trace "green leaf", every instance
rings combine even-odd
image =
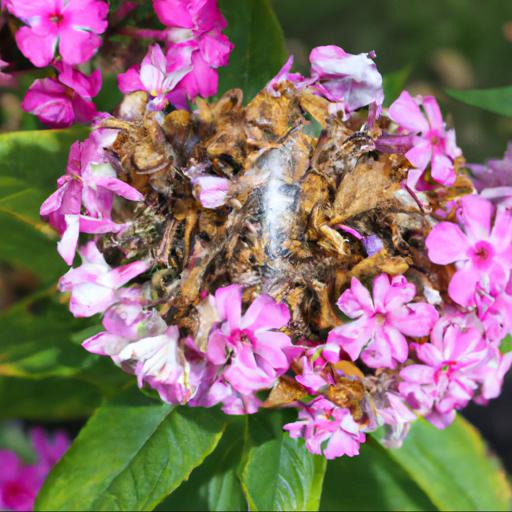
[[[222,439],[213,453],[207,457],[204,463],[193,472],[189,480],[183,483],[178,489],[159,505],[157,510],[162,512],[181,511],[246,511],[247,507],[237,474],[238,467],[243,454],[244,440],[247,424],[247,416],[229,417],[230,422]]]
[[[505,354],[512,351],[512,336],[509,334],[502,340],[499,347],[502,354]]]
[[[73,333],[84,329],[92,320],[74,318],[63,304],[59,304],[49,297],[42,295],[37,299],[29,300],[17,304],[1,315],[0,320],[2,327],[2,346],[0,354],[0,376],[40,378],[73,376],[94,364],[100,358],[90,354],[71,340]]]
[[[290,438],[288,433],[282,432],[283,416],[278,410],[249,417],[248,445],[242,470],[240,476],[243,490],[251,510],[317,510],[319,506],[326,463],[325,457],[313,455],[306,450],[302,441]]]
[[[269,0],[220,0],[219,5],[228,22],[228,26],[225,33],[234,45],[228,66],[219,70],[219,95],[232,88],[242,88],[246,102],[253,98],[279,70],[288,58],[283,33]]]
[[[216,446],[222,435],[225,426],[222,413],[209,409],[177,408],[148,399],[138,389],[133,389],[100,407],[82,430],[67,453],[50,474],[37,498],[35,510],[151,510],[166,496],[179,486]]]
[[[357,511],[364,510],[381,511],[396,510],[407,511],[411,510],[418,511],[437,510],[425,494],[400,465],[391,458],[389,452],[377,444],[372,438],[368,438],[367,443],[361,446],[360,455],[354,458],[342,457],[328,462],[323,491],[320,511]]]
[[[390,457],[404,469],[439,510],[464,510],[469,511],[492,510],[509,510],[512,496],[510,487],[505,473],[497,460],[489,455],[487,447],[478,432],[465,420],[459,415],[454,423],[444,430],[438,430],[423,419],[416,421],[412,427],[401,449],[387,451]]]
[[[89,416],[99,404],[101,400],[101,396],[98,390],[94,385],[74,379],[66,378],[53,378],[38,380],[33,380],[18,378],[9,378],[1,377],[0,382],[0,419],[19,419],[35,421],[66,421],[79,419]]]
[[[446,89],[446,93],[451,97],[466,104],[485,110],[508,117],[512,116],[512,86],[498,88],[465,90]]]
[[[12,132],[0,134],[0,176],[8,176],[22,181],[46,194],[52,192],[56,186],[56,179],[65,173],[69,150],[72,143],[87,136],[88,129],[84,127],[74,127],[66,130],[45,130]]]
[[[41,191],[30,186],[21,180],[7,176],[0,176],[0,230],[2,234],[0,241],[0,259],[16,267],[23,267],[32,271],[40,280],[40,284],[46,286],[53,282],[65,272],[66,266],[56,252],[56,236],[52,229],[39,219],[39,209],[46,196]]]
[[[388,107],[400,94],[404,88],[412,70],[411,66],[407,66],[401,69],[384,75],[383,78],[384,102],[384,106]]]

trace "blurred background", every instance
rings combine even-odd
[[[508,140],[512,138],[512,118],[500,117],[449,99],[443,91],[447,88],[459,89],[496,87],[512,85],[512,0],[506,0],[363,0],[272,0],[287,38],[290,52],[294,54],[297,69],[307,72],[309,51],[313,46],[335,44],[352,53],[376,51],[378,69],[384,74],[400,71],[408,72],[407,88],[413,93],[434,94],[439,99],[448,121],[457,131],[458,142],[469,162],[479,162],[503,155]],[[512,377],[509,375],[503,394],[487,407],[471,406],[463,413],[481,430],[493,449],[502,457],[508,468],[512,470]],[[20,102],[26,90],[37,74],[26,61],[28,73],[24,74],[24,60],[8,36],[8,27],[0,25],[0,54],[6,61],[19,63],[17,76],[20,86],[17,92],[13,90],[0,93],[0,132],[41,127],[35,117],[20,110]],[[12,272],[12,268],[0,265],[0,311],[38,286],[35,278],[23,272]],[[97,100],[98,108],[102,107],[102,92]],[[117,94],[114,83],[109,93]]]
[[[449,123],[456,128],[458,142],[468,162],[478,162],[503,155],[508,139],[512,140],[512,119],[485,112],[450,99],[443,91],[447,88],[460,89],[512,86],[512,2],[508,0],[379,0],[274,0],[274,5],[298,68],[307,72],[309,51],[313,46],[335,44],[352,54],[376,50],[378,68],[383,75],[409,69],[407,87],[411,92],[436,95]],[[473,405],[464,410],[464,415],[480,429],[494,451],[498,453],[508,467],[512,472],[512,376],[510,372],[502,396],[485,407]]]

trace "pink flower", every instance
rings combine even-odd
[[[477,164],[471,164],[467,166],[471,171],[474,177],[472,181],[479,192],[480,192],[486,189],[493,189],[505,187],[509,188],[512,187],[512,142],[509,142],[506,151],[502,160],[494,159],[487,161],[485,165]]]
[[[69,126],[76,122],[89,124],[97,115],[96,107],[92,101],[92,97],[96,96],[101,88],[102,82],[101,73],[98,69],[88,77],[79,71],[65,64],[56,65],[59,73],[57,78],[45,78],[35,80],[28,90],[23,100],[22,109],[37,116],[40,121],[51,128],[61,128]]]
[[[287,325],[290,315],[286,305],[276,303],[271,297],[264,295],[257,297],[242,316],[242,288],[237,285],[231,285],[217,290],[215,294],[215,305],[220,318],[219,325],[210,332],[206,353],[208,360],[215,365],[224,367],[222,375],[224,380],[232,386],[235,391],[247,395],[255,391],[271,387],[279,376],[289,369],[289,361],[286,351],[291,345],[291,340],[286,334],[274,331]]]
[[[213,209],[224,205],[227,199],[230,185],[230,180],[224,178],[213,176],[203,175],[192,178],[191,181],[194,187],[194,193],[197,199],[199,200],[203,207]]]
[[[145,380],[152,387],[158,390],[165,389],[164,400],[171,403],[183,403],[187,402],[194,390],[189,387],[190,382],[189,375],[189,366],[184,354],[184,350],[180,344],[180,336],[179,329],[175,326],[169,326],[164,333],[155,336],[143,338],[137,341],[128,344],[116,357],[120,364],[129,363],[137,377],[139,387],[143,387]]]
[[[67,436],[62,432],[57,432],[51,441],[40,428],[33,428],[32,433],[32,443],[37,459],[35,463],[30,465],[24,463],[16,453],[8,450],[0,450],[0,510],[26,511],[33,509],[35,499],[47,475],[51,469],[67,450],[69,443]]]
[[[317,397],[308,404],[303,406],[299,413],[298,421],[284,425],[283,429],[288,431],[292,438],[304,437],[307,450],[314,454],[323,455],[328,459],[333,459],[345,455],[351,457],[359,454],[359,445],[365,442],[365,434],[361,432],[360,426],[353,418],[349,410],[337,406],[323,397]]]
[[[223,30],[227,24],[218,7],[217,0],[153,0],[153,6],[158,17],[163,24],[171,28],[171,39],[175,42],[180,42],[191,38],[214,30],[219,31]]]
[[[187,99],[192,101],[196,96],[208,97],[216,94],[218,87],[218,74],[216,69],[227,64],[233,46],[221,32],[226,26],[226,22],[219,9],[216,0],[152,0],[155,10],[161,22],[168,27],[159,37],[168,43],[167,61],[169,66],[176,68],[178,62],[183,61],[186,55],[186,62],[191,62],[192,67],[169,97],[170,101],[178,108],[187,108]]]
[[[379,109],[383,101],[382,78],[373,60],[373,53],[353,55],[334,45],[317,47],[312,50],[310,56],[312,78],[316,79],[316,88],[318,92],[332,102],[341,103],[344,111],[347,115],[359,108],[375,103]]]
[[[58,246],[59,253],[70,266],[73,262],[80,232],[94,233],[119,232],[124,226],[113,222],[110,218],[114,194],[119,195],[129,200],[140,201],[144,198],[137,190],[117,178],[114,169],[108,164],[103,148],[112,144],[116,136],[115,131],[100,129],[92,132],[88,139],[83,142],[76,142],[72,145],[69,156],[66,174],[57,180],[58,188],[41,206],[40,213],[62,236]]]
[[[121,290],[122,286],[135,277],[148,270],[149,264],[142,261],[137,261],[112,269],[106,262],[103,256],[97,248],[94,242],[89,242],[79,251],[83,262],[80,267],[70,269],[59,281],[59,291],[71,292],[70,311],[77,317],[88,317],[98,313],[102,313],[113,304],[125,298],[131,299],[130,290]]]
[[[390,279],[385,273],[374,278],[373,287],[373,301],[369,292],[356,278],[352,278],[351,288],[345,291],[340,297],[337,303],[342,312],[356,320],[337,327],[329,333],[328,342],[337,343],[355,361],[360,355],[366,365],[373,368],[394,368],[397,362],[402,363],[408,358],[408,344],[405,336],[419,337],[428,335],[439,315],[432,305],[422,302],[411,303],[416,293],[415,286],[407,281],[404,276],[395,276]]]
[[[484,368],[482,368],[482,387],[480,396],[475,401],[481,404],[486,404],[488,400],[496,398],[500,395],[504,379],[509,370],[512,365],[512,351],[502,355],[496,347],[489,347],[490,359]]]
[[[176,52],[174,61],[168,65],[166,58],[160,46],[156,44],[150,47],[139,68],[135,67],[130,68],[127,72],[118,75],[118,82],[120,90],[125,94],[140,90],[145,90],[153,99],[148,105],[149,110],[162,110],[167,106],[168,102],[167,96],[176,86],[179,81],[188,73],[192,70],[191,57],[191,52],[187,51]]]
[[[64,63],[72,65],[78,65],[90,59],[101,44],[101,39],[98,34],[102,34],[107,28],[106,18],[108,11],[108,4],[101,0],[9,0],[8,8],[11,13],[22,20],[27,26],[20,28],[16,34],[16,41],[22,53],[37,67],[43,67],[49,65],[54,57],[57,47]]]
[[[407,151],[405,155],[416,169],[409,171],[408,183],[413,189],[430,162],[431,165],[431,174],[433,179],[439,183],[449,186],[455,182],[454,159],[461,155],[461,151],[456,145],[454,130],[446,130],[438,104],[435,98],[431,96],[412,98],[408,91],[403,91],[399,97],[388,109],[388,116],[403,129],[415,135],[412,148]],[[423,107],[423,112],[419,107]]]
[[[147,337],[156,336],[165,332],[167,325],[155,309],[146,310],[140,302],[123,300],[109,307],[105,313],[103,320],[103,325],[106,330],[95,335],[84,341],[82,345],[85,349],[92,353],[112,357],[117,364],[119,361],[116,357],[129,343]]]
[[[479,384],[485,377],[489,354],[489,348],[479,329],[472,326],[464,326],[460,319],[448,316],[440,319],[432,331],[430,343],[416,345],[417,358],[424,364],[413,364],[402,369],[400,375],[402,381],[399,386],[400,393],[413,408],[426,415],[426,419],[439,428],[444,428],[452,422],[455,416],[455,411],[466,406],[473,396]]]
[[[426,239],[429,259],[438,265],[457,264],[458,269],[450,281],[448,293],[454,301],[463,306],[475,305],[475,293],[480,289],[488,293],[492,288],[505,287],[508,281],[512,264],[512,214],[508,208],[498,208],[496,212],[492,203],[480,197],[472,195],[463,197],[458,214],[459,221],[464,231],[456,224],[449,222],[441,222],[434,227]]]
[[[278,85],[283,82],[287,81],[292,83],[296,85],[297,87],[307,85],[311,80],[306,81],[303,75],[299,73],[294,73],[290,72],[291,68],[293,67],[294,59],[293,55],[290,55],[286,62],[280,70],[272,80],[267,84],[266,89],[268,91],[275,96],[279,95],[278,91],[276,90]]]
[[[202,35],[199,39],[194,39],[173,45],[169,48],[166,58],[169,66],[175,66],[175,63],[183,59],[183,53],[190,55],[192,68],[179,83],[174,92],[170,96],[170,100],[176,107],[186,108],[185,97],[192,101],[198,96],[205,98],[215,95],[218,89],[218,75],[217,68],[227,65],[233,46],[225,36],[219,32]]]

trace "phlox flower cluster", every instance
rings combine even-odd
[[[64,454],[69,446],[69,440],[64,432],[58,432],[53,436],[49,436],[40,428],[34,428],[31,433],[31,440],[35,458],[34,463],[27,463],[15,452],[0,448],[0,509],[8,511],[24,511],[33,510],[35,499],[48,473]]]
[[[414,272],[380,269],[352,275],[339,289],[329,317],[333,323],[320,334],[296,339],[292,336],[293,306],[270,286],[254,290],[216,274],[213,287],[199,290],[185,318],[173,316],[173,306],[160,299],[153,284],[160,270],[158,258],[151,250],[136,258],[126,246],[134,228],[133,213],[169,200],[147,193],[146,185],[138,186],[115,158],[118,131],[97,124],[87,139],[72,146],[66,173],[57,181],[58,189],[41,205],[41,214],[59,234],[58,252],[71,267],[78,251],[82,264],[73,267],[59,280],[59,289],[68,294],[71,313],[79,318],[102,314],[103,330],[83,343],[85,350],[108,357],[125,371],[134,375],[139,386],[153,388],[165,402],[193,407],[220,406],[226,414],[253,414],[263,407],[284,405],[298,410],[298,420],[284,426],[292,438],[304,438],[306,449],[329,458],[357,455],[367,433],[384,426],[387,444],[398,447],[419,414],[441,429],[452,422],[456,412],[472,401],[482,404],[498,396],[512,357],[499,351],[501,340],[512,331],[512,209],[502,194],[471,193],[450,203],[452,210],[442,219],[430,215],[423,239],[413,241],[433,274],[442,267],[450,279],[446,289],[434,279],[429,288]],[[413,98],[406,90],[387,110],[383,108],[382,78],[376,67],[374,52],[355,55],[333,45],[312,50],[310,78],[292,72],[293,58],[288,60],[262,93],[275,102],[290,91],[305,91],[325,108],[332,124],[364,119],[361,125],[375,140],[371,150],[392,153],[403,160],[404,180],[397,187],[417,200],[450,188],[459,177],[460,152],[433,96]],[[164,116],[154,113],[170,107],[185,107],[198,96],[209,97],[217,91],[217,68],[226,64],[232,45],[221,32],[227,25],[214,0],[153,0],[154,9],[165,29],[138,33],[156,40],[139,66],[132,67],[118,77],[121,90],[129,95],[143,91],[148,98],[144,118],[163,124]],[[68,19],[78,4],[53,2],[28,16],[17,0],[11,0],[7,7],[28,25],[20,37],[27,49],[36,36],[52,42],[51,53],[32,55],[34,62],[48,64],[59,51],[58,79],[42,79],[33,84],[25,101],[38,113],[64,125],[72,115],[88,121],[95,115],[89,101],[98,90],[99,75],[85,76],[71,66],[90,57],[96,48],[106,12],[101,1],[89,1],[87,39]],[[186,184],[187,201],[210,215],[240,207],[232,192],[242,186],[237,177],[210,174],[210,165],[193,161],[179,170],[179,179]],[[375,261],[387,251],[379,233],[359,233],[353,226],[336,225]],[[64,83],[69,113],[61,119],[52,110],[50,97]],[[497,186],[502,187],[507,165],[491,163],[489,171],[474,167],[482,184],[498,168]],[[194,277],[195,263],[206,256],[185,245],[178,248],[190,257],[183,274]],[[80,49],[70,55],[66,40],[69,36]],[[330,240],[347,242],[337,231],[330,230]],[[256,228],[247,221],[248,239]]]

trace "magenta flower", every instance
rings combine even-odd
[[[475,293],[480,290],[487,292],[492,288],[503,288],[507,285],[512,265],[512,214],[508,208],[498,208],[496,212],[491,202],[478,196],[463,196],[458,214],[459,221],[464,231],[456,224],[449,222],[441,222],[434,227],[426,239],[429,259],[440,266],[456,262],[458,270],[451,279],[448,290],[449,296],[461,306],[474,306],[476,301]]]
[[[52,128],[66,128],[76,122],[86,124],[91,122],[98,114],[92,98],[97,95],[102,85],[101,71],[97,70],[88,76],[65,64],[60,63],[56,65],[59,74],[57,78],[45,78],[35,80],[28,90],[21,105],[24,110],[37,116],[42,123]]]
[[[412,148],[407,151],[405,155],[415,169],[409,171],[408,183],[413,189],[430,162],[432,178],[439,183],[449,186],[455,182],[454,160],[462,153],[455,143],[455,131],[446,129],[439,106],[435,98],[431,96],[412,98],[408,91],[403,91],[399,97],[388,109],[388,116],[403,129],[415,135]]]
[[[177,107],[186,108],[185,97],[192,101],[198,96],[205,98],[215,95],[218,89],[218,75],[217,68],[227,65],[233,46],[222,33],[214,33],[202,35],[199,39],[194,39],[173,45],[169,49],[166,56],[169,67],[183,59],[183,53],[191,56],[192,69],[180,82],[170,97],[171,102]]]
[[[329,333],[328,342],[338,344],[355,361],[359,356],[367,366],[374,368],[394,368],[397,363],[404,363],[408,356],[408,345],[406,336],[419,337],[428,335],[438,317],[438,313],[432,305],[422,302],[411,302],[416,294],[415,286],[407,281],[404,276],[395,276],[390,279],[385,273],[374,278],[373,287],[373,300],[368,290],[356,278],[352,278],[351,287],[342,294],[337,303],[342,312],[356,320],[337,327]]]
[[[118,81],[119,89],[125,94],[140,90],[144,90],[153,98],[148,105],[149,110],[162,110],[167,106],[168,102],[167,98],[169,94],[183,77],[192,70],[191,55],[191,51],[186,51],[176,52],[175,58],[169,66],[160,46],[156,44],[150,47],[140,67],[132,67],[125,73],[118,75]]]
[[[129,200],[138,201],[143,200],[143,195],[126,183],[118,179],[114,170],[107,162],[103,147],[110,145],[115,140],[116,131],[100,129],[92,132],[88,139],[82,142],[76,142],[71,146],[66,173],[57,181],[58,189],[41,205],[40,213],[62,236],[58,246],[59,253],[70,266],[73,262],[80,232],[95,234],[120,231],[124,226],[113,222],[110,218],[114,194],[119,195]]]
[[[402,381],[399,386],[400,393],[414,409],[425,415],[426,419],[440,429],[449,425],[455,417],[455,411],[466,406],[473,396],[479,384],[485,377],[485,367],[489,359],[489,349],[479,329],[462,325],[460,319],[448,316],[440,319],[432,331],[430,343],[416,345],[417,358],[424,364],[413,364],[402,369],[400,375]]]
[[[191,62],[191,69],[181,81],[178,86],[169,97],[172,104],[179,108],[187,108],[187,99],[192,101],[195,97],[200,96],[205,98],[216,94],[218,87],[218,74],[216,69],[227,64],[233,46],[221,32],[226,26],[226,21],[219,9],[216,0],[153,0],[155,10],[160,20],[168,28],[158,37],[168,43],[167,61],[169,66],[176,70],[178,62]]]
[[[71,293],[70,310],[75,317],[88,317],[98,313],[103,313],[108,307],[124,298],[130,300],[133,296],[133,291],[120,289],[130,280],[149,269],[149,264],[142,261],[137,261],[112,269],[106,262],[103,256],[97,248],[94,242],[88,242],[79,252],[82,259],[82,265],[77,268],[73,268],[60,278],[58,286],[60,291]]]
[[[291,340],[286,334],[274,331],[287,325],[290,315],[286,305],[276,303],[270,296],[262,295],[256,298],[243,316],[242,313],[242,288],[237,285],[231,285],[217,290],[215,294],[215,305],[220,318],[220,323],[210,334],[206,353],[210,362],[219,366],[225,366],[223,377],[238,392],[246,394],[272,386],[277,378],[288,370],[290,364],[285,350],[291,346]]]
[[[32,433],[32,443],[37,459],[35,463],[30,465],[23,463],[22,459],[14,452],[7,450],[0,450],[0,510],[24,511],[33,510],[35,499],[47,475],[52,468],[65,453],[69,445],[69,440],[63,432],[57,432],[51,441],[41,428],[33,428]]]
[[[316,81],[316,88],[318,92],[332,102],[341,103],[346,114],[350,113],[357,109],[375,103],[379,110],[384,99],[382,85],[382,78],[373,60],[373,53],[353,55],[334,45],[317,47],[312,50],[310,56],[312,78]]]
[[[306,447],[313,454],[323,455],[328,459],[333,459],[345,455],[351,457],[359,454],[359,445],[365,442],[365,434],[360,431],[361,427],[353,418],[349,410],[337,406],[323,397],[317,397],[308,404],[303,406],[299,413],[298,421],[284,425],[283,429],[288,431],[292,438],[304,438]]]
[[[98,34],[102,34],[107,28],[106,18],[108,11],[108,4],[101,0],[9,0],[8,6],[9,11],[24,22],[27,26],[20,28],[16,34],[16,41],[22,53],[37,67],[43,67],[49,65],[54,58],[57,47],[64,63],[71,65],[78,65],[90,59],[101,44],[101,39]]]
[[[158,17],[163,24],[170,28],[169,33],[169,38],[174,42],[181,42],[211,31],[220,31],[224,29],[227,24],[218,7],[217,0],[153,0],[153,6]]]

